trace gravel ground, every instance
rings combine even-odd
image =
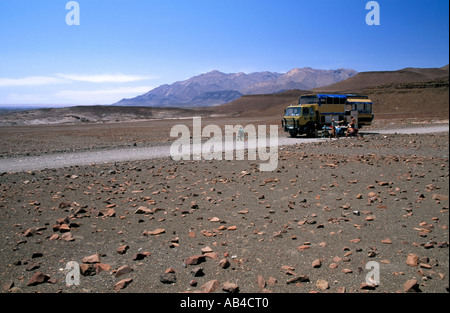
[[[222,292],[238,289],[242,293],[273,292],[277,293],[336,292],[359,293],[389,293],[411,291],[430,293],[447,292],[449,287],[448,218],[449,171],[448,156],[448,132],[425,134],[394,134],[379,131],[368,134],[362,138],[345,138],[306,143],[301,142],[280,147],[278,169],[272,172],[260,172],[258,161],[174,161],[167,157],[128,161],[120,160],[106,164],[76,165],[11,173],[1,170],[0,183],[0,280],[3,292],[43,292],[170,293],[203,291]],[[65,269],[72,260],[81,265],[82,273],[79,286],[68,285],[66,281],[70,268]],[[366,277],[374,267],[379,267],[379,285],[367,284]]]

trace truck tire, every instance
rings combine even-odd
[[[290,137],[295,138],[297,137],[297,131],[293,130],[289,130],[289,133]]]
[[[307,127],[306,136],[309,138],[315,138],[316,136],[316,132],[315,125],[313,124],[308,124]]]

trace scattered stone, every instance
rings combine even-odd
[[[129,246],[127,245],[123,245],[121,246],[117,249],[117,253],[121,254],[125,254],[126,252],[129,248]]]
[[[101,272],[102,271],[110,271],[111,267],[111,265],[102,263],[98,263],[94,264],[94,266],[95,269],[97,274]]]
[[[225,258],[219,261],[219,266],[224,269],[228,268],[230,265],[230,261],[229,263],[228,259]]]
[[[197,256],[192,256],[185,259],[184,264],[187,265],[196,265],[206,261],[206,256],[204,255],[195,255]]]
[[[70,232],[66,232],[68,233],[63,233],[65,234],[61,235],[61,239],[67,242],[74,241],[75,239],[71,233]]]
[[[134,213],[135,214],[152,214],[153,212],[152,210],[144,206],[139,206],[141,207],[138,207]]]
[[[137,260],[142,260],[146,257],[150,255],[150,252],[144,252],[140,253],[136,253],[133,257],[132,259],[136,261]]]
[[[266,282],[263,276],[262,275],[258,275],[257,278],[257,282],[259,287],[263,289],[264,287],[265,289],[266,283]]]
[[[266,284],[270,286],[274,286],[276,284],[277,280],[277,279],[271,276],[266,282]]]
[[[220,282],[217,280],[212,280],[210,281],[209,281],[203,285],[202,284],[201,289],[204,291],[202,292],[209,293],[214,292],[216,290],[220,287]]]
[[[208,246],[206,247],[205,247],[201,249],[202,253],[203,254],[210,253],[214,251]]]
[[[191,270],[191,274],[195,277],[199,277],[204,276],[203,268],[201,267],[196,267],[192,269]]]
[[[88,264],[82,263],[84,264],[80,264],[80,271],[81,275],[86,276],[93,276],[97,274],[96,268],[95,268],[94,264]]]
[[[167,273],[165,273],[161,275],[160,276],[160,282],[164,284],[171,284],[176,283],[177,278],[176,277],[175,273],[171,272]]]
[[[365,282],[364,282],[360,284],[360,289],[365,290],[375,290],[377,286],[378,285],[372,284],[368,284]]]
[[[321,290],[324,290],[329,289],[329,283],[325,280],[319,279],[316,283],[316,287]]]
[[[418,263],[419,256],[415,254],[411,253],[407,255],[406,263],[407,265],[413,267],[417,267]]]
[[[124,279],[118,282],[114,285],[114,290],[119,290],[123,289],[130,284],[133,280],[132,278],[127,278],[129,279]]]
[[[144,231],[143,235],[145,236],[152,235],[158,235],[164,233],[165,233],[165,229],[161,229],[160,228],[156,229],[152,231]]]
[[[39,268],[40,267],[39,263],[31,263],[26,266],[26,271],[32,271]]]
[[[82,262],[85,263],[91,264],[96,263],[100,263],[100,256],[99,254],[96,254],[89,256],[82,259]]]
[[[34,228],[29,228],[24,232],[24,236],[26,237],[30,237],[32,236],[36,233],[36,229]]]
[[[419,285],[417,280],[415,279],[409,279],[403,286],[404,293],[405,292],[419,292]]]
[[[317,259],[312,262],[312,267],[315,268],[320,268],[322,264],[321,260],[319,259]]]
[[[224,283],[222,287],[222,290],[230,293],[237,293],[239,290],[239,286],[237,284],[233,283],[231,283],[227,281],[227,282]]]
[[[118,268],[115,274],[116,279],[117,278],[124,275],[129,273],[133,271],[133,269],[126,265],[121,266],[119,269]]]
[[[302,245],[296,248],[299,250],[302,251],[309,249],[311,247],[308,245]]]
[[[288,284],[289,284],[301,282],[310,282],[310,280],[308,276],[306,275],[299,275],[301,276],[296,276],[290,279],[285,283]]]
[[[50,276],[45,274],[41,272],[36,272],[30,279],[27,284],[27,286],[34,286],[47,282],[50,278]]]

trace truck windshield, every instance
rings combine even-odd
[[[301,114],[301,108],[287,108],[286,111],[286,115],[284,116],[300,116]]]

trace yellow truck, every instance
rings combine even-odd
[[[300,97],[297,104],[291,105],[286,108],[284,116],[282,120],[282,127],[284,131],[289,133],[292,138],[298,135],[305,135],[308,137],[316,137],[317,131],[332,125],[332,120],[350,124],[353,117],[356,122],[355,126],[359,129],[363,126],[370,126],[374,117],[372,110],[373,103],[367,96],[348,94],[343,95],[337,94],[308,94]]]

